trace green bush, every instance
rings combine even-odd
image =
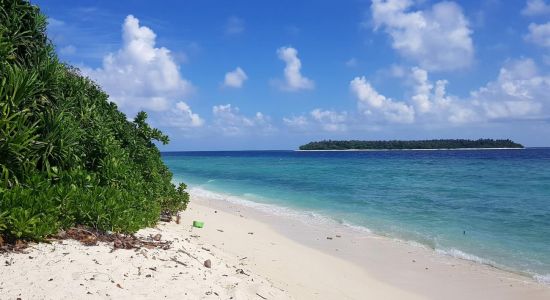
[[[59,62],[51,44],[45,34],[46,20],[37,7],[24,0],[0,0],[0,234],[9,240],[20,239],[40,240],[62,229],[79,224],[93,227],[100,230],[129,233],[156,223],[162,212],[174,214],[186,208],[189,200],[184,183],[176,187],[172,182],[172,174],[162,161],[156,142],[166,144],[170,140],[163,133],[147,124],[147,114],[140,111],[133,121],[128,121],[96,83],[80,74],[77,69]]]

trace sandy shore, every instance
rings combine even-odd
[[[26,254],[11,254],[0,256],[0,294],[2,299],[164,299],[415,299],[550,299],[550,288],[525,277],[467,261],[436,254],[431,250],[337,227],[332,228],[311,224],[292,218],[269,214],[256,209],[218,200],[193,195],[189,209],[182,214],[182,224],[162,223],[156,228],[141,230],[138,235],[162,234],[162,239],[174,242],[169,250],[151,249],[111,251],[111,245],[84,246],[72,240],[59,243],[34,245]],[[190,228],[191,221],[198,219],[206,222],[203,229]],[[203,264],[206,259],[211,259],[212,267],[207,269]]]
[[[255,232],[248,240],[239,238],[244,234],[227,236],[220,232],[204,230],[204,240],[213,243],[223,242],[224,251],[249,256],[256,271],[282,286],[292,295],[300,299],[413,299],[417,298],[434,299],[550,299],[550,286],[538,283],[531,278],[508,272],[485,265],[436,253],[430,249],[354,230],[335,224],[319,224],[311,220],[267,213],[260,209],[208,197],[194,195],[195,207],[190,213],[195,217],[203,219],[215,226],[222,220],[225,226],[230,226],[232,232]]]

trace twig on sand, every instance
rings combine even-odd
[[[171,260],[179,264],[187,267],[188,265],[185,263],[178,260],[174,257],[172,257]]]
[[[256,295],[263,299],[267,299],[267,298],[263,296],[258,293],[256,293]]]
[[[177,252],[180,252],[185,254],[191,258],[195,259],[197,261],[202,264],[204,263],[202,262],[198,259],[199,258],[195,256],[190,253],[183,248],[183,249],[178,250]]]
[[[185,254],[194,259],[198,260],[198,258],[187,251],[184,248],[179,250],[176,252],[180,252]]]

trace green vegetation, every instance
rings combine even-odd
[[[311,142],[299,147],[300,150],[353,150],[357,149],[361,150],[390,149],[399,149],[403,150],[408,149],[450,149],[473,148],[523,148],[523,146],[508,139],[504,140],[482,139],[475,140],[457,139],[441,139],[437,140],[421,140],[403,141],[399,140],[381,141],[361,141],[357,140],[343,141],[337,141],[327,140],[316,142]]]
[[[172,175],[162,161],[155,142],[168,143],[168,136],[146,124],[147,113],[141,111],[132,122],[108,100],[108,96],[94,82],[80,75],[78,70],[59,61],[45,33],[47,20],[37,7],[24,0],[0,0],[0,241],[22,239],[40,240],[63,229],[79,224],[93,227],[99,230],[129,233],[156,223],[163,212],[172,214],[186,208],[189,199],[184,183],[177,187],[171,183]]]

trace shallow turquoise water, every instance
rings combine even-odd
[[[194,187],[231,195],[252,201],[272,204],[328,217],[342,223],[367,228],[376,233],[405,240],[418,242],[451,255],[533,275],[539,280],[548,282],[550,271],[550,149],[527,149],[519,150],[417,151],[339,152],[249,151],[221,152],[190,152],[164,153],[163,158],[178,180],[183,181]]]

